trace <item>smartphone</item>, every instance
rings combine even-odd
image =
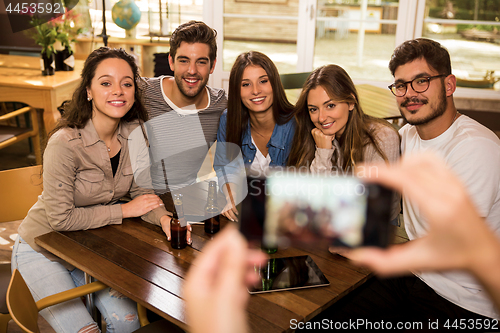
[[[330,245],[347,247],[370,246],[387,247],[389,240],[389,224],[393,194],[391,190],[376,184],[369,184],[354,176],[322,175],[307,173],[276,172],[266,177],[247,177],[248,194],[243,201],[241,208],[240,229],[243,235],[251,242],[261,242],[266,247],[275,247],[280,244],[288,244],[296,242],[311,242],[328,240]]]

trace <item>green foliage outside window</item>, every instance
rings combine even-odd
[[[500,17],[500,8],[498,0],[478,0],[478,5],[477,20],[486,21],[499,21]],[[451,1],[455,16],[454,19],[469,20],[474,20],[474,17],[476,5],[476,0],[455,0]],[[427,6],[429,9],[429,17],[436,18],[443,18],[443,12],[446,7],[449,0],[427,0]]]
[[[452,19],[461,20],[474,20],[500,22],[500,8],[498,2],[498,0],[451,0],[454,15]],[[429,13],[428,16],[432,18],[446,18],[444,14],[446,9],[449,8],[449,0],[427,0],[427,5],[429,9]],[[474,28],[478,30],[491,31],[495,31],[495,26],[491,25],[481,25],[461,24],[457,24],[457,32]],[[477,13],[476,10],[476,1],[477,1]]]

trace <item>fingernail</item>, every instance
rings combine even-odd
[[[164,206],[164,203],[161,203],[158,205],[163,206]]]

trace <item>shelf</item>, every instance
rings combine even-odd
[[[139,59],[138,61],[142,76],[147,77],[154,77],[154,54],[156,53],[169,51],[169,41],[166,37],[164,40],[157,41],[153,40],[160,37],[148,37],[132,39],[128,38],[108,37],[108,46],[114,48],[122,48],[129,52],[131,47],[134,47],[134,51]],[[78,37],[75,46],[75,58],[85,60],[92,51],[104,45],[101,37]]]

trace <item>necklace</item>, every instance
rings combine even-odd
[[[255,127],[251,126],[252,132],[254,132],[263,138],[265,138],[267,137],[263,135],[256,130]]]
[[[110,145],[109,146],[103,141],[104,142],[108,152],[112,151],[111,150],[111,145],[112,147],[113,143],[114,136],[113,136],[110,142]]]

